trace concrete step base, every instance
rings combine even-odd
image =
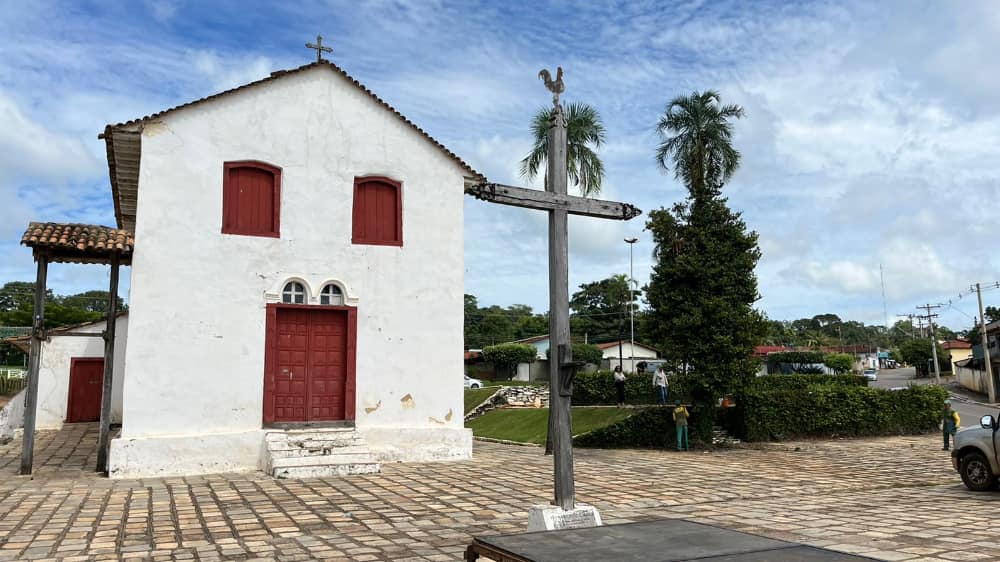
[[[380,465],[370,451],[363,437],[352,428],[338,428],[322,429],[311,428],[302,430],[269,430],[265,435],[266,456],[264,471],[276,478],[303,478],[376,473],[380,472]]]
[[[353,475],[362,474],[372,474],[381,472],[379,463],[365,463],[363,464],[354,464],[319,466],[307,466],[276,468],[271,471],[271,476],[279,479],[312,478]]]

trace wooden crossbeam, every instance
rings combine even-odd
[[[620,220],[629,220],[641,214],[641,210],[631,204],[561,194],[494,183],[485,183],[466,186],[465,193],[479,199],[505,205],[546,211],[561,210],[573,215]]]

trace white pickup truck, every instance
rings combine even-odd
[[[1000,476],[1000,432],[1000,421],[992,416],[986,415],[980,419],[980,426],[962,429],[955,435],[952,462],[953,466],[959,473],[966,487],[974,491],[996,490]]]

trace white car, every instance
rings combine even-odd
[[[869,368],[864,370],[863,375],[865,377],[870,381],[878,381],[877,370],[873,368]]]
[[[464,387],[474,389],[482,388],[484,386],[483,381],[473,378],[468,377],[470,376],[464,375]]]

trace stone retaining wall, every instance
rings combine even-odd
[[[517,407],[548,407],[549,401],[549,390],[547,386],[502,386],[492,395],[465,415],[464,420],[468,421],[479,417],[493,409],[506,406]]]

